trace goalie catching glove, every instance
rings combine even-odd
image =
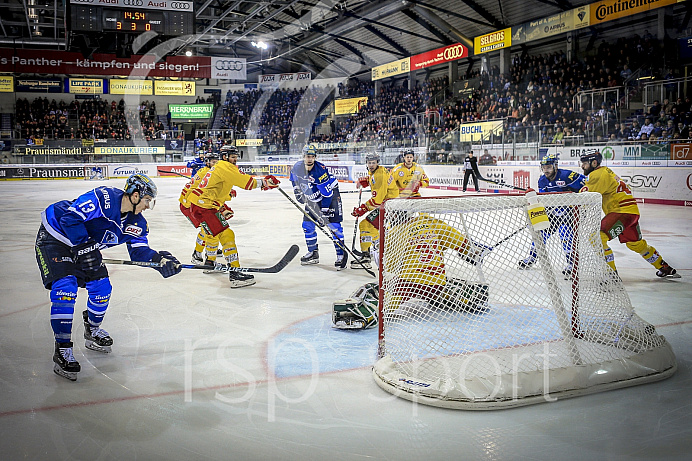
[[[166,251],[160,251],[156,254],[152,256],[151,262],[163,263],[162,267],[154,267],[164,278],[168,278],[181,272],[182,268],[179,260],[173,256],[170,252]]]
[[[280,182],[279,181],[275,176],[271,175],[268,175],[261,179],[260,178],[261,185],[261,189],[263,190],[267,190],[279,187]]]
[[[377,325],[378,318],[379,289],[377,283],[368,283],[358,288],[348,299],[333,302],[333,311],[332,315],[333,327],[337,329],[366,329],[371,328]]]

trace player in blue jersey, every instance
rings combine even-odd
[[[584,185],[586,177],[580,173],[558,168],[559,154],[548,154],[540,161],[542,173],[538,181],[539,192],[579,192]],[[544,244],[558,230],[568,265],[563,269],[563,274],[567,277],[571,274],[573,263],[573,252],[574,234],[569,222],[569,209],[557,207],[547,207],[546,209],[551,225],[549,229],[541,232]],[[529,256],[519,262],[519,269],[528,269],[536,262],[537,256],[535,244],[532,244]]]
[[[102,352],[110,352],[113,341],[107,332],[100,327],[109,304],[112,289],[107,268],[102,262],[101,249],[125,243],[132,260],[162,262],[162,267],[154,267],[165,279],[180,272],[179,261],[167,251],[155,251],[148,246],[148,225],[141,211],[152,207],[158,190],[150,178],[142,174],[133,174],[127,179],[124,190],[111,187],[100,187],[87,192],[74,200],[62,200],[51,205],[42,212],[42,223],[38,232],[35,249],[37,261],[45,288],[50,290],[51,306],[50,320],[56,342],[53,359],[55,373],[73,381],[77,379],[77,374],[81,369],[73,354],[71,338],[74,309],[78,288],[86,288],[88,293],[87,309],[83,313],[85,347]]]
[[[202,168],[206,165],[206,155],[204,150],[198,150],[198,157],[195,158],[187,163],[187,167],[191,169],[191,177],[194,177],[198,170]]]
[[[316,151],[313,147],[307,146],[303,150],[303,160],[297,162],[293,167],[290,174],[290,179],[294,188],[294,193],[298,202],[306,204],[306,210],[319,225],[328,225],[334,235],[339,241],[341,246],[334,241],[337,257],[335,265],[338,271],[346,267],[347,255],[344,251],[343,232],[342,224],[343,218],[343,211],[342,202],[338,186],[338,180],[330,174],[325,165],[316,161]],[[301,265],[319,264],[319,256],[315,224],[305,216],[302,225],[308,249],[308,253],[301,258]]]

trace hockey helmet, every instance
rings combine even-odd
[[[221,154],[218,152],[210,152],[205,156],[205,160],[209,161],[210,160],[218,160],[221,158]]]
[[[551,154],[546,154],[541,160],[540,162],[541,166],[546,165],[553,165],[557,167],[559,159],[559,153],[549,153]]]
[[[401,155],[404,156],[409,155],[409,154],[414,156],[415,159],[415,154],[413,150],[411,149],[405,149],[401,151]]]
[[[580,156],[580,161],[583,162],[589,162],[589,163],[594,160],[596,160],[599,165],[602,161],[603,158],[601,152],[596,149],[590,149],[592,150],[587,150],[583,153]]]
[[[373,153],[368,153],[365,158],[367,163],[367,161],[375,161],[379,162],[380,161],[380,157],[378,153],[372,152]]]
[[[239,152],[236,146],[232,145],[225,145],[221,147],[220,152],[220,156],[228,155],[229,156],[238,156]]]
[[[308,144],[306,145],[305,145],[302,152],[303,152],[303,156],[307,156],[308,155],[317,157],[317,149],[312,144]]]
[[[139,192],[140,198],[146,195],[152,197],[153,200],[157,195],[157,188],[153,181],[145,174],[137,173],[133,173],[126,181],[124,189],[125,193],[130,194],[130,195],[135,192]]]

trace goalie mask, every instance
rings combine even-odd
[[[367,329],[376,326],[378,321],[378,312],[379,290],[377,284],[373,283],[369,283],[360,287],[347,299],[334,302],[332,315],[333,327],[339,329]]]

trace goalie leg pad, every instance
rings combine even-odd
[[[446,305],[444,307],[471,313],[482,313],[488,311],[489,286],[486,284],[470,283],[464,280],[458,279],[449,279],[441,294],[441,298]]]
[[[376,326],[378,321],[378,310],[379,290],[376,283],[369,283],[358,288],[349,299],[334,301],[332,315],[333,327],[339,329],[367,329]]]

